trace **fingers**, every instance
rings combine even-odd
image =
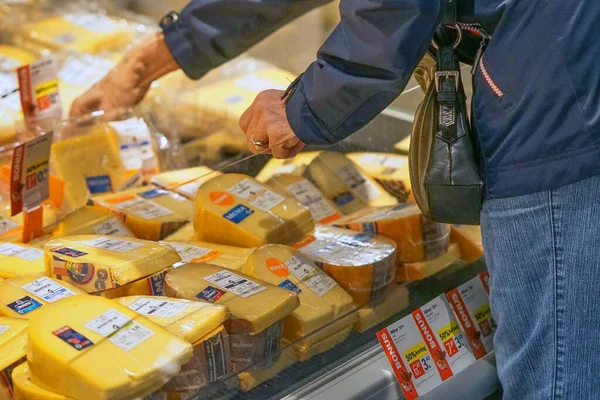
[[[70,117],[75,117],[91,113],[91,112],[99,109],[102,102],[101,97],[96,95],[93,93],[94,89],[92,88],[74,101],[73,102],[70,109],[69,114]]]
[[[258,98],[257,96],[249,108],[244,112],[240,118],[239,123],[239,125],[242,130],[242,131],[247,132],[249,124],[252,119],[255,105]]]

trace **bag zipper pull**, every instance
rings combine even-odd
[[[483,54],[485,48],[487,44],[487,39],[483,38],[477,51],[475,56],[473,65],[471,71],[471,75],[475,75],[481,58]]]

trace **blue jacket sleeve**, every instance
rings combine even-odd
[[[167,45],[178,64],[189,77],[195,79],[199,78],[211,69],[235,57],[293,19],[316,7],[327,3],[332,0],[192,0],[179,15],[164,18],[161,24]]]
[[[342,0],[340,9],[342,20],[319,51],[317,59],[305,72],[290,95],[287,105],[287,115],[293,130],[304,143],[311,144],[330,144],[342,140],[365,125],[393,101],[405,87],[413,71],[425,53],[436,29],[441,12],[441,0]]]

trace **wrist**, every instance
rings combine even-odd
[[[160,31],[150,37],[130,51],[123,61],[131,68],[139,74],[139,82],[141,86],[145,86],[149,85],[155,80],[180,68],[177,64],[165,42],[164,36]]]

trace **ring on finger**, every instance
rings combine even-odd
[[[253,134],[251,137],[251,141],[253,145],[257,148],[261,148],[265,147],[265,144],[260,141],[257,141],[255,140]]]

